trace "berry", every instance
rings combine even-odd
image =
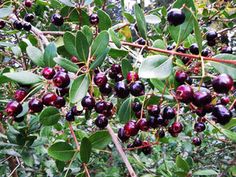
[[[176,113],[174,109],[169,106],[165,107],[163,111],[162,116],[164,119],[173,119],[176,115]]]
[[[29,13],[28,15],[27,13],[24,17],[24,20],[27,22],[32,22],[34,18],[35,18],[33,14]]]
[[[51,105],[52,107],[54,104],[54,102],[57,98],[56,94],[52,93],[47,93],[42,97],[42,101],[44,105],[49,106]]]
[[[32,1],[30,0],[25,0],[24,3],[25,6],[30,8],[32,5]]]
[[[124,80],[124,78],[122,74],[120,73],[121,74],[117,74],[114,79],[115,79],[115,82],[118,82]]]
[[[225,96],[226,97],[223,97],[220,99],[220,103],[224,105],[226,105],[230,102],[230,98]]]
[[[139,118],[144,115],[144,110],[143,112],[139,111],[137,112],[135,112],[135,117],[138,118]]]
[[[126,135],[124,129],[125,128],[120,128],[118,131],[118,135],[119,139],[123,142],[127,141],[129,138],[130,137]]]
[[[195,122],[194,129],[196,132],[200,132],[204,131],[206,127],[204,123],[202,122],[197,122],[196,124]]]
[[[130,84],[130,93],[134,96],[140,96],[145,94],[145,88],[144,84],[140,81],[136,81]]]
[[[168,131],[171,135],[173,137],[177,137],[178,135],[178,133],[174,133],[173,130],[173,129],[174,128],[170,127],[169,126]]]
[[[224,125],[228,123],[232,117],[232,112],[225,107],[226,106],[221,105],[217,105],[213,108],[212,115],[216,117],[218,123],[221,123],[219,124]]]
[[[142,143],[142,146],[146,146],[142,148],[142,152],[146,155],[151,154],[152,151],[152,147],[151,147],[149,142],[145,141]]]
[[[212,85],[215,92],[220,93],[228,93],[229,91],[233,86],[233,81],[232,77],[226,74],[221,74],[217,76],[212,80]]]
[[[221,50],[221,53],[225,53],[232,54],[233,52],[232,48],[228,46],[227,47],[223,47]]]
[[[159,132],[158,130],[158,137],[161,138],[165,137],[165,131],[164,130],[160,130]]]
[[[198,91],[194,93],[193,96],[193,102],[192,102],[195,106],[200,107],[204,106],[210,103],[211,103],[212,99],[212,98],[211,94],[205,91],[201,92],[202,91]]]
[[[182,53],[186,53],[187,49],[182,46],[180,46],[175,50],[178,52]]]
[[[145,45],[146,43],[146,41],[142,38],[141,38],[137,40],[137,43],[140,45]]]
[[[106,102],[106,110],[112,110],[113,108],[113,103],[111,102]]]
[[[201,55],[207,57],[211,54],[211,52],[208,48],[204,48],[206,49],[202,50]]]
[[[190,64],[191,59],[187,57],[183,57],[182,60],[183,63],[186,64]]]
[[[99,115],[96,119],[95,121],[95,125],[100,128],[103,129],[108,125],[108,121],[107,117],[103,115]]]
[[[16,116],[22,112],[23,108],[21,104],[19,102],[15,101],[10,101],[7,105],[5,111],[6,112],[8,116]]]
[[[132,110],[135,112],[137,112],[141,111],[142,105],[140,102],[136,102],[132,103]]]
[[[166,49],[168,50],[172,50],[176,47],[173,45],[168,45]]]
[[[195,112],[198,116],[202,117],[206,115],[206,110],[205,112],[204,108],[199,108],[195,110]]]
[[[139,130],[137,126],[136,121],[132,120],[128,122],[127,122],[124,127],[124,132],[127,137],[133,136],[137,135],[137,134]]]
[[[172,25],[176,26],[181,24],[184,23],[185,19],[185,15],[183,11],[180,9],[173,8],[175,9],[170,9],[172,10],[168,11],[167,18],[168,22]]]
[[[3,29],[4,28],[6,24],[5,21],[1,20],[0,21],[0,29]]]
[[[24,120],[24,116],[20,117],[14,117],[13,120],[18,123],[25,121]]]
[[[51,22],[55,25],[58,26],[62,26],[64,22],[64,21],[63,17],[59,14],[53,14],[51,18]]]
[[[121,73],[121,66],[117,64],[113,64],[110,69],[109,72],[109,76],[111,79],[115,79],[119,73],[120,75]]]
[[[192,101],[193,95],[193,90],[190,86],[186,85],[182,85],[178,87],[176,91],[176,98],[180,101],[184,103],[190,103]]]
[[[81,103],[83,107],[88,109],[91,110],[93,109],[95,105],[95,101],[93,97],[89,96],[85,96],[82,100]]]
[[[105,85],[99,88],[99,90],[101,93],[101,94],[106,96],[110,94],[112,92],[112,88],[107,82]]]
[[[147,108],[149,115],[154,116],[158,116],[160,112],[160,108],[159,105],[149,105]]]
[[[76,116],[80,116],[78,115],[82,114],[83,110],[78,110],[76,106],[73,106],[71,109],[72,114]]]
[[[120,82],[117,82],[114,88],[115,92],[116,92],[116,96],[119,98],[125,98],[129,95],[129,91],[127,85],[122,81],[118,81]]]
[[[107,106],[105,101],[100,101],[96,103],[95,106],[95,111],[98,113],[102,113],[106,110]]]
[[[13,26],[15,29],[20,30],[23,28],[22,22],[21,22],[17,20],[15,22],[14,20]]]
[[[142,146],[142,141],[138,138],[136,138],[133,143],[133,145],[132,143],[133,147],[137,147]]]
[[[97,14],[91,14],[89,18],[89,20],[92,26],[93,24],[94,26],[98,24],[99,22],[99,18]]]
[[[192,140],[192,144],[196,146],[200,146],[201,144],[201,139],[197,137],[194,137]]]
[[[175,133],[180,133],[183,129],[183,125],[179,122],[174,122],[171,127],[174,134]]]
[[[94,83],[99,87],[105,86],[107,82],[107,78],[105,74],[103,73],[97,73],[94,78]]]
[[[66,102],[64,98],[65,97],[57,96],[56,100],[54,102],[54,106],[58,108],[59,109],[65,106]]]
[[[68,111],[70,112],[67,112],[66,116],[66,120],[70,122],[75,120],[75,119],[74,115],[72,111]]]
[[[24,22],[23,27],[25,31],[30,31],[32,27],[30,23],[25,23]]]
[[[128,83],[133,82],[139,80],[139,78],[138,73],[137,73],[133,71],[129,71],[126,78]]]
[[[142,130],[143,131],[147,131],[149,128],[149,124],[146,118],[142,118],[137,121],[137,125],[138,129]]]
[[[65,88],[57,88],[56,91],[57,95],[64,96],[69,93],[69,88],[67,87]]]
[[[157,128],[158,126],[163,124],[164,122],[164,121],[163,117],[159,115],[160,116],[150,116],[149,120],[148,123],[149,121],[149,126],[153,128]]]
[[[207,45],[210,46],[215,46],[216,44],[216,40],[210,40],[212,41],[207,41]]]
[[[19,89],[18,91],[17,89],[14,95],[15,100],[19,102],[21,102],[27,95],[27,91],[23,89]]]
[[[209,31],[206,33],[206,37],[207,41],[211,41],[216,39],[218,34],[217,33],[216,31]]]
[[[199,53],[199,49],[197,44],[195,43],[191,45],[189,49],[192,54],[198,55]]]
[[[186,81],[189,76],[188,75],[186,72],[180,70],[175,73],[175,77],[176,81],[182,84]]]
[[[30,100],[28,104],[29,108],[31,112],[36,113],[41,112],[43,109],[43,105],[42,101],[38,100],[40,99],[34,98]]]
[[[69,75],[65,72],[60,71],[56,73],[56,74],[53,78],[53,82],[56,87],[62,88],[66,87],[70,84],[70,80]]]
[[[47,67],[42,70],[42,74],[45,79],[49,79],[48,80],[53,78],[55,74],[55,70],[53,68]]]

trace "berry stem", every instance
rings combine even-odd
[[[158,141],[156,142],[145,145],[142,145],[137,147],[124,149],[124,150],[128,151],[140,149],[147,147],[154,146],[154,145],[158,145],[160,143]]]
[[[80,146],[75,135],[71,122],[70,124],[69,122],[69,126],[71,134],[76,144],[77,150],[78,151],[80,151]]]
[[[85,163],[83,163],[83,167],[85,171],[86,177],[90,177],[89,171],[87,167],[87,164]]]

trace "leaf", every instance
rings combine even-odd
[[[170,59],[166,56],[160,55],[156,55],[148,57],[141,63],[141,65],[139,69],[139,76],[142,78],[150,78],[165,79],[172,73],[172,59]]]
[[[225,125],[224,126],[225,129],[230,129],[234,127],[236,127],[236,118],[232,118],[229,123],[228,123]]]
[[[72,159],[74,155],[75,151],[72,146],[65,142],[57,142],[55,143],[49,147],[48,151],[48,155],[52,157],[57,160],[62,161],[68,161]]]
[[[18,56],[19,58],[22,54],[21,49],[19,46],[14,46],[12,47],[11,48],[11,49],[14,55]]]
[[[160,93],[163,93],[165,87],[165,83],[162,81],[158,79],[153,79],[155,78],[151,79],[150,80],[152,84],[153,84],[156,89],[160,91]],[[165,89],[165,94],[170,95],[170,91],[169,93],[168,89],[169,88]]]
[[[226,64],[219,62],[210,62],[211,64],[218,72],[228,74],[235,80],[236,78],[236,69],[235,65],[230,64]],[[216,55],[212,58],[216,58],[224,60],[236,60],[236,56],[231,54],[220,54]]]
[[[110,35],[111,39],[114,43],[116,46],[116,47],[121,48],[121,43],[119,39],[116,35],[113,29],[109,29],[108,31]]]
[[[95,39],[92,44],[91,49],[91,55],[94,56],[98,56],[102,54],[107,47],[109,42],[109,35],[107,31],[102,31]]]
[[[188,163],[183,159],[179,156],[177,156],[176,159],[176,163],[177,167],[178,167],[185,171],[186,172],[188,172],[190,169]]]
[[[135,23],[135,18],[130,14],[126,12],[123,13],[123,14],[125,18],[130,22],[128,23]]]
[[[194,30],[195,36],[199,50],[199,53],[201,53],[202,49],[202,41],[203,41],[199,25],[197,18],[194,16],[194,23],[193,21],[194,26]]]
[[[119,49],[111,48],[109,52],[109,56],[111,56],[113,58],[122,58],[128,55],[129,52],[128,51]]]
[[[166,49],[166,45],[163,40],[159,39],[158,39],[154,41],[153,46],[153,47],[161,49]]]
[[[235,142],[236,142],[236,133],[232,131],[225,129],[221,129],[221,131],[226,137]]]
[[[28,46],[26,49],[27,54],[29,57],[33,62],[35,64],[38,66],[43,67],[45,67],[45,65],[43,57],[43,52],[37,48],[33,46]]]
[[[79,57],[78,56],[78,54],[76,48],[75,41],[75,37],[72,33],[68,32],[66,32],[63,37],[64,45],[68,53],[69,53],[73,56]]]
[[[4,73],[3,76],[5,76],[13,81],[26,85],[29,85],[37,83],[42,81],[39,75],[37,75],[28,71],[21,71],[19,72],[14,72]]]
[[[111,137],[109,133],[107,132],[109,131],[101,130],[103,131],[98,131],[92,134],[89,138],[90,141],[92,145],[92,148],[97,149],[104,149],[111,141]]]
[[[92,3],[94,1],[92,0],[85,0],[84,5],[88,5]]]
[[[133,68],[131,64],[127,59],[123,59],[122,62],[121,66],[122,64],[122,73],[125,79],[127,76],[128,72],[133,70]]]
[[[100,9],[97,11],[97,12],[99,19],[98,27],[101,31],[106,30],[107,30],[112,26],[112,22],[110,16],[104,11]]]
[[[76,48],[78,56],[80,61],[87,61],[89,53],[89,46],[86,36],[80,31],[78,31],[76,35]]]
[[[71,103],[76,103],[82,100],[82,99],[86,94],[88,90],[89,86],[89,76],[87,75],[80,75],[79,77],[74,80],[70,88],[69,94],[69,98]]]
[[[72,0],[58,0],[65,5],[69,6],[70,7],[75,7],[75,2]]]
[[[151,15],[146,15],[145,18],[146,22],[150,24],[159,24],[161,21],[160,17],[156,16],[157,15],[149,14]]]
[[[100,66],[100,64],[101,66],[103,62],[107,56],[108,53],[110,49],[109,48],[105,49],[105,50],[102,54],[97,57],[96,58],[91,64],[90,69],[95,69],[95,68]]]
[[[92,146],[90,140],[88,138],[84,137],[81,142],[80,153],[80,157],[82,162],[84,163],[88,163],[89,161],[90,156],[91,154]]]
[[[12,7],[10,6],[5,8],[0,8],[0,18],[4,18],[8,16],[12,13]]]
[[[53,59],[57,56],[57,49],[55,43],[51,43],[45,48],[44,57],[44,64],[45,62],[46,66],[53,67],[55,66],[55,63]]]
[[[219,174],[215,171],[210,169],[205,169],[207,170],[199,170],[193,173],[193,175],[198,175],[205,176],[211,175],[215,175]]]
[[[60,113],[58,109],[54,107],[47,107],[44,109],[43,110],[40,114],[39,117],[40,124],[41,123],[46,126],[48,126],[55,125],[59,120],[61,116],[60,117]]]
[[[134,9],[135,15],[136,17],[138,30],[142,38],[144,38],[146,41],[147,37],[147,29],[146,29],[147,27],[143,11],[141,9],[138,4],[135,4]]]
[[[91,45],[93,38],[93,34],[90,28],[86,25],[84,27],[83,25],[82,31],[83,33],[86,37],[89,44],[90,45]]]
[[[72,72],[77,73],[77,72],[79,69],[79,68],[76,64],[69,60],[64,58],[57,57],[53,59],[55,60],[54,61],[59,65],[68,71]]]
[[[123,103],[119,109],[118,114],[119,119],[121,123],[127,123],[131,118],[132,113],[131,110],[132,99],[130,97],[126,99]]]

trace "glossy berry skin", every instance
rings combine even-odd
[[[70,59],[73,63],[77,63],[79,61],[77,57],[76,56],[72,56]]]
[[[36,113],[41,112],[43,109],[43,105],[42,101],[36,98],[34,98],[30,100],[28,104],[29,108],[31,112]]]
[[[149,124],[146,118],[142,118],[137,121],[137,126],[139,130],[144,131],[148,131],[149,127]]]
[[[202,142],[200,138],[196,137],[195,136],[192,140],[192,144],[196,146],[200,146]]]
[[[160,112],[160,109],[159,105],[150,105],[147,107],[148,113],[149,115],[154,116],[158,116]]]
[[[23,29],[26,31],[30,31],[32,27],[30,23],[24,23],[23,25]]]
[[[192,54],[198,55],[199,53],[199,49],[197,44],[195,43],[191,45],[189,49]]]
[[[150,116],[150,117],[148,122],[150,127],[152,128],[156,128],[164,123],[164,119],[160,116]]]
[[[212,80],[212,85],[215,92],[220,93],[228,93],[233,86],[233,81],[232,77],[226,74],[221,74],[217,76]]]
[[[136,81],[130,84],[130,93],[134,96],[140,96],[145,94],[145,88],[144,84],[140,81]]]
[[[220,102],[222,105],[226,105],[230,102],[230,98],[228,97],[223,97],[220,99]]]
[[[95,106],[95,111],[98,113],[103,113],[107,108],[106,102],[104,101],[100,101],[96,103]]]
[[[217,33],[216,31],[209,31],[206,33],[206,37],[207,41],[211,41],[216,39],[218,34]]]
[[[94,77],[94,83],[99,87],[105,86],[105,85],[107,82],[107,78],[105,74],[103,73],[97,73]]]
[[[124,127],[124,132],[127,137],[138,135],[137,134],[139,130],[138,127],[136,123],[136,121],[132,120],[128,122],[127,122]]]
[[[96,26],[94,25],[98,25],[99,21],[99,18],[97,14],[91,14],[89,18],[90,24]]]
[[[54,102],[54,106],[58,108],[59,109],[65,106],[66,102],[64,98],[65,97],[57,96],[56,100]]]
[[[42,74],[44,78],[49,80],[53,78],[56,73],[54,69],[49,67],[47,67],[42,70]]]
[[[17,20],[15,22],[14,20],[13,26],[15,29],[20,30],[23,28],[22,22],[21,22]]]
[[[14,117],[13,120],[18,123],[25,121],[24,120],[24,116],[20,117]]]
[[[120,73],[121,74],[117,74],[114,79],[116,83],[117,82],[124,80],[124,78],[122,74]]]
[[[175,133],[180,133],[183,129],[183,125],[179,122],[174,122],[171,127],[174,134]]]
[[[14,95],[15,100],[19,102],[21,102],[27,95],[27,91],[23,89],[19,89],[18,91],[17,89]]]
[[[132,103],[132,110],[135,112],[137,112],[141,111],[142,105],[140,102],[136,102]]]
[[[198,122],[194,124],[194,130],[197,132],[201,132],[205,130],[206,128],[205,124],[202,122]]]
[[[206,49],[202,50],[201,55],[206,57],[210,56],[211,52],[208,48],[204,48]]]
[[[224,125],[228,123],[232,117],[232,112],[225,107],[226,106],[221,105],[217,105],[213,108],[212,115],[216,117],[218,123],[221,123],[219,124]]]
[[[192,101],[193,95],[193,90],[190,86],[186,85],[183,85],[179,86],[176,90],[176,98],[180,101],[184,103],[190,103]]]
[[[168,50],[172,50],[176,47],[172,45],[168,45],[166,49]]]
[[[29,8],[32,6],[32,1],[30,0],[25,0],[24,3],[25,6]]]
[[[107,82],[105,85],[99,88],[99,92],[100,91],[102,95],[107,96],[110,94],[111,94],[112,90],[112,88]]]
[[[176,113],[174,109],[169,106],[165,107],[162,113],[162,117],[165,119],[173,119],[176,115]]]
[[[109,71],[109,76],[111,79],[115,79],[119,73],[120,75],[121,73],[121,66],[118,64],[112,64],[112,65]]]
[[[180,70],[175,73],[175,77],[176,81],[182,84],[187,80],[188,76],[189,75],[185,72]]]
[[[56,87],[63,88],[67,87],[70,83],[70,79],[68,74],[65,72],[60,71],[58,72],[57,72],[53,78],[53,82]]]
[[[232,48],[228,46],[227,47],[223,47],[221,50],[221,53],[225,53],[232,54],[233,52]]]
[[[210,93],[205,91],[198,91],[194,93],[193,96],[193,100],[192,102],[195,106],[200,107],[204,106],[210,103],[211,103],[212,99],[212,97]]]
[[[163,130],[161,130],[156,133],[158,133],[158,137],[161,138],[165,137],[165,131]]]
[[[85,96],[82,100],[81,103],[84,108],[91,110],[93,109],[95,105],[95,101],[93,97],[89,96]]]
[[[137,40],[137,43],[140,45],[145,45],[146,43],[146,41],[142,38],[141,38]]]
[[[78,110],[76,106],[73,106],[71,109],[72,114],[76,116],[80,116],[78,115],[82,114],[83,110]]]
[[[54,104],[54,102],[57,98],[56,94],[52,93],[47,93],[42,97],[42,101],[44,105],[49,106],[51,105],[52,107]]]
[[[51,18],[52,25],[53,24],[57,26],[62,26],[64,22],[64,21],[63,17],[59,14],[53,14]]]
[[[123,142],[127,141],[129,138],[130,137],[126,135],[124,129],[125,128],[120,128],[118,131],[118,135],[119,139]]]
[[[24,20],[27,22],[32,22],[34,18],[35,18],[33,14],[29,13],[28,15],[27,13],[24,17]]]
[[[132,143],[133,147],[137,147],[142,146],[142,141],[138,138],[136,138],[133,143],[133,145]]]
[[[129,95],[129,91],[127,85],[122,81],[118,81],[120,82],[117,82],[114,88],[115,92],[116,92],[116,96],[119,98],[125,98]]]
[[[0,29],[3,29],[5,27],[6,23],[2,20],[0,20]]]
[[[175,9],[170,9],[172,10],[168,11],[167,18],[168,22],[172,25],[177,26],[183,23],[184,23],[185,19],[185,15],[183,11],[181,9],[173,8]]]
[[[178,137],[178,133],[174,133],[173,130],[173,129],[174,128],[170,127],[169,126],[168,131],[172,137]]]
[[[175,50],[178,52],[182,53],[186,53],[187,49],[182,46],[180,46]]]
[[[133,71],[129,71],[127,75],[126,79],[128,83],[136,81],[140,80],[139,79],[138,73],[137,73]]]
[[[65,88],[57,88],[56,91],[57,95],[64,96],[69,93],[69,88],[67,87]]]
[[[69,122],[71,122],[75,120],[75,117],[72,111],[68,111],[70,112],[67,112],[66,116],[66,120]]]
[[[144,154],[147,155],[151,154],[152,152],[152,147],[151,147],[149,142],[145,141],[142,143],[142,146],[146,146],[141,149]]]
[[[22,105],[18,102],[14,100],[15,101],[10,101],[7,105],[5,111],[6,112],[8,116],[16,116],[21,113],[23,109]]]
[[[108,118],[107,117],[103,115],[99,115],[96,119],[95,121],[95,125],[101,129],[104,129],[108,124]]]

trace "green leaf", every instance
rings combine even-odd
[[[80,153],[81,161],[84,163],[88,163],[89,161],[89,159],[91,154],[92,146],[90,140],[88,138],[84,137],[82,140],[80,149]]]
[[[108,132],[108,131],[103,130],[101,131],[97,131],[90,136],[89,139],[92,145],[92,148],[97,149],[104,149],[111,141],[111,137],[109,133]]]
[[[41,123],[46,126],[48,126],[55,125],[59,120],[61,116],[60,117],[60,113],[58,109],[54,107],[47,107],[44,109],[43,110],[40,114],[39,117],[40,124]]]
[[[153,46],[153,47],[161,49],[166,49],[166,45],[163,40],[159,39],[158,39],[154,41]]]
[[[151,79],[150,80],[152,84],[153,84],[156,89],[160,91],[160,93],[163,93],[165,87],[165,83],[162,81],[158,79],[153,79],[155,78]],[[165,89],[165,94],[170,95],[170,91],[169,93],[168,89],[169,88]]]
[[[55,66],[55,63],[53,59],[57,56],[57,49],[55,43],[51,43],[45,48],[44,57],[44,64],[45,62],[46,66],[53,67]]]
[[[134,9],[135,15],[136,17],[138,30],[142,38],[147,39],[147,29],[146,29],[147,27],[143,11],[141,9],[138,4],[135,4]]]
[[[76,47],[78,55],[80,61],[87,61],[89,53],[89,46],[86,36],[80,31],[78,31],[76,35]]]
[[[49,156],[50,156],[57,160],[62,161],[68,161],[72,159],[74,155],[75,151],[72,146],[65,142],[57,142],[55,143],[49,147],[48,152]]]
[[[12,8],[10,5],[9,7],[3,8],[0,9],[0,18],[4,18],[8,16],[12,13]]]
[[[221,129],[221,131],[226,137],[235,142],[236,142],[236,133],[232,131],[225,129]]]
[[[99,19],[99,21],[98,26],[101,31],[103,30],[107,30],[112,26],[112,22],[109,15],[104,11],[100,9],[97,11],[97,12]]]
[[[194,23],[193,21],[194,26],[194,30],[195,36],[199,50],[199,53],[201,53],[202,49],[202,41],[203,41],[202,37],[201,32],[197,18],[194,16]]]
[[[33,62],[35,64],[38,66],[43,67],[45,67],[45,65],[43,57],[43,52],[37,48],[33,46],[28,46],[26,49],[27,54],[29,57]]]
[[[114,43],[116,46],[116,47],[121,48],[121,43],[119,39],[116,35],[113,29],[109,29],[108,31],[110,35],[111,39]]]
[[[236,118],[232,118],[229,123],[228,123],[225,125],[224,126],[225,129],[230,129],[234,127],[236,127]]]
[[[55,60],[54,61],[59,65],[68,71],[72,72],[77,73],[77,72],[79,69],[79,68],[76,64],[69,60],[64,58],[57,57],[53,59]]]
[[[150,24],[159,24],[161,21],[160,17],[156,16],[157,15],[149,14],[151,15],[146,15],[145,18],[146,22]]]
[[[22,71],[18,72],[13,72],[5,73],[2,75],[12,80],[13,81],[26,85],[29,85],[37,83],[42,81],[39,75],[37,75],[28,71]]]
[[[193,175],[198,175],[205,176],[211,175],[215,175],[219,174],[215,171],[210,169],[205,169],[207,170],[199,170],[193,173]]]
[[[139,69],[139,76],[142,78],[150,78],[165,79],[172,73],[172,59],[170,59],[166,56],[160,55],[156,55],[148,57],[147,58],[143,60]]]
[[[109,42],[109,35],[107,31],[102,31],[95,39],[92,44],[91,49],[91,55],[96,57],[101,55],[107,47]]]
[[[111,56],[113,58],[122,58],[128,55],[129,52],[128,51],[119,49],[111,48],[109,52],[109,56]]]
[[[90,28],[86,25],[84,27],[83,25],[82,31],[83,33],[86,37],[89,44],[90,45],[91,45],[93,38],[93,34]]]
[[[127,123],[131,118],[132,113],[131,110],[132,99],[130,97],[126,99],[123,103],[119,109],[118,114],[119,119],[121,123]]]
[[[213,61],[210,62],[213,67],[220,73],[222,73],[229,74],[235,81],[236,77],[236,69],[235,65],[230,64],[226,64],[219,62],[211,62]],[[231,54],[217,54],[219,55],[215,55],[214,58],[216,58],[224,60],[236,60],[236,56]]]
[[[123,13],[123,14],[125,18],[130,22],[128,23],[135,23],[135,18],[130,14],[126,12]]]
[[[122,62],[121,67],[122,65],[122,73],[125,79],[127,76],[128,72],[133,70],[133,68],[131,64],[127,59],[123,59]]]
[[[177,167],[178,167],[185,171],[186,172],[188,172],[190,168],[189,167],[188,163],[183,159],[179,156],[177,156],[176,159],[176,163]]]
[[[89,86],[89,76],[87,75],[80,75],[79,77],[74,80],[70,88],[69,97],[71,103],[76,103],[82,100],[82,99],[86,94],[88,90]]]
[[[78,54],[76,48],[75,41],[75,37],[72,33],[68,32],[66,32],[63,37],[64,45],[68,53],[69,53],[73,56],[79,57],[78,56]]]
[[[60,2],[67,6],[71,7],[75,7],[75,2],[72,0],[59,0]]]
[[[103,62],[107,56],[108,53],[110,49],[108,48],[106,49],[105,49],[103,53],[97,57],[96,58],[91,64],[90,69],[94,69],[99,66],[102,65]]]

